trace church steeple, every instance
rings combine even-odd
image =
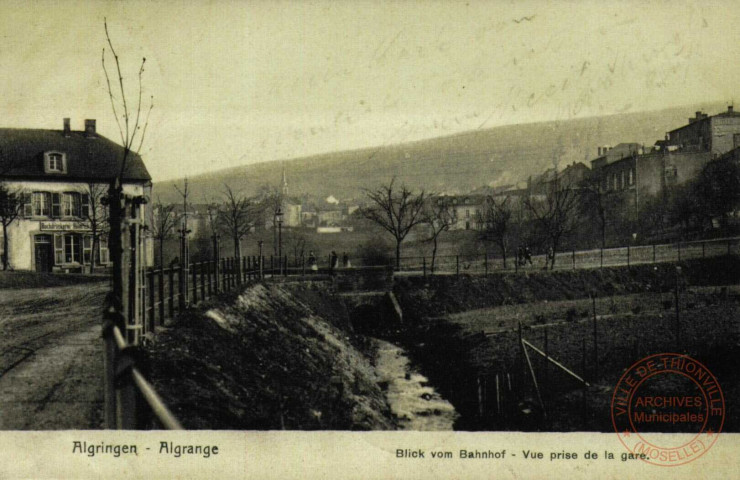
[[[287,197],[288,195],[288,186],[286,172],[285,168],[283,165],[282,178],[282,185],[281,190],[283,197]]]

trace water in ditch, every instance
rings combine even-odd
[[[376,370],[383,383],[387,388],[386,395],[392,411],[398,419],[400,429],[420,431],[438,431],[453,430],[453,426],[459,415],[452,404],[441,396],[433,387],[429,385],[428,379],[411,366],[406,351],[397,345],[381,340],[377,340]]]

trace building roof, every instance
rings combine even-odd
[[[642,153],[642,146],[638,143],[630,142],[632,143],[620,143],[613,147],[605,147],[605,151],[598,157],[592,160],[591,159],[592,168],[596,168],[633,156],[633,155]]]
[[[123,147],[100,135],[87,136],[84,131],[70,131],[66,137],[61,130],[27,129],[17,129],[5,128],[0,130],[0,169],[5,177],[29,178],[27,177],[52,178],[52,176],[44,172],[43,159],[46,152],[60,152],[65,154],[67,159],[67,173],[61,177],[65,179],[86,180],[110,180],[119,173],[124,151]],[[128,157],[122,181],[135,182],[151,181],[151,177],[139,155],[131,152]],[[61,176],[54,174],[53,179]]]

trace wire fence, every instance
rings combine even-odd
[[[535,269],[569,270],[684,261],[691,259],[707,258],[740,253],[740,237],[665,244],[657,244],[556,252],[553,267],[551,255],[545,254],[531,255],[516,251],[506,257],[490,253],[431,256],[409,256],[401,257],[398,272],[409,274],[485,274],[502,271],[525,271]]]
[[[740,318],[736,315],[737,295],[724,287],[705,288],[701,292],[677,282],[675,290],[642,295],[639,302],[623,297],[590,298],[585,305],[569,309],[566,316],[542,323],[536,318],[525,326],[518,322],[518,327],[481,331],[487,342],[486,350],[492,361],[484,368],[479,367],[467,383],[478,390],[470,396],[478,398],[478,415],[485,424],[501,427],[522,421],[522,410],[531,409],[537,411],[528,418],[535,422],[546,422],[555,398],[578,390],[584,401],[580,415],[585,427],[589,428],[586,399],[589,388],[595,385],[612,385],[617,371],[621,372],[639,358],[660,352],[685,352],[695,356],[709,355],[725,347],[737,345],[740,340]]]

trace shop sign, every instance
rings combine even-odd
[[[61,221],[59,222],[40,222],[40,231],[54,231],[56,232],[61,231],[87,231],[92,230],[87,222],[79,221]]]

